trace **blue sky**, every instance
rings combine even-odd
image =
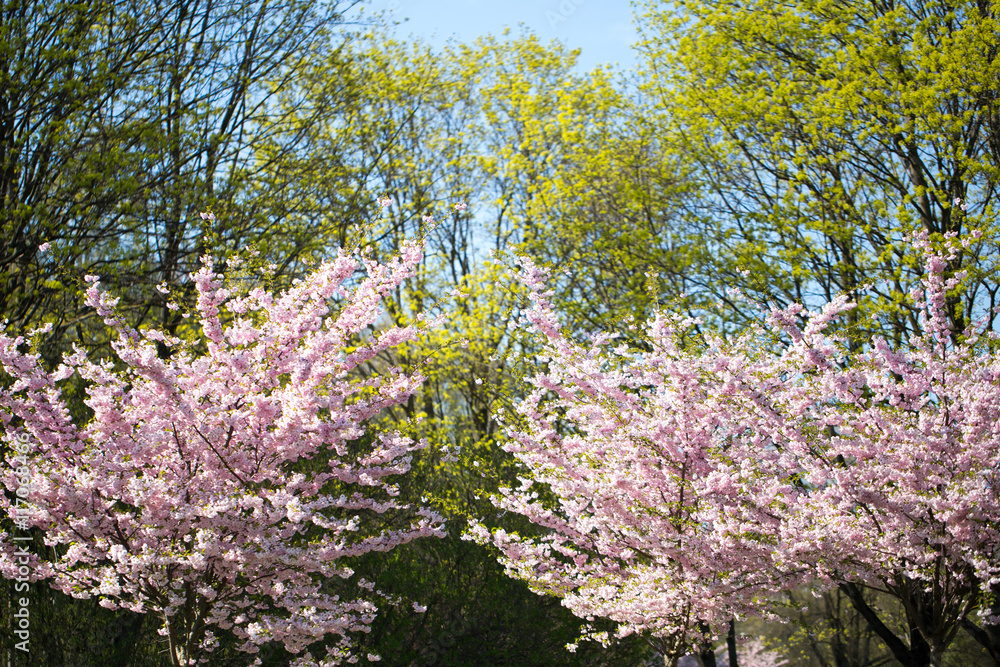
[[[627,69],[636,63],[630,47],[637,39],[633,25],[629,0],[372,0],[365,11],[388,12],[398,21],[409,19],[397,27],[399,37],[412,35],[427,39],[433,45],[442,45],[450,36],[462,41],[471,41],[481,35],[489,33],[499,35],[507,25],[516,33],[519,23],[534,31],[544,43],[556,39],[571,47],[581,49],[579,66],[587,71],[599,63],[617,63],[620,69]]]

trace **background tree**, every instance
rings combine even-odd
[[[712,305],[701,289],[701,266],[705,261],[705,249],[684,219],[684,200],[697,195],[696,177],[684,163],[686,158],[665,141],[662,128],[627,83],[604,72],[596,72],[582,87],[569,80],[545,89],[558,113],[543,119],[548,133],[547,146],[528,140],[527,144],[547,157],[548,166],[519,198],[523,212],[516,222],[521,251],[561,270],[553,276],[554,297],[569,324],[588,330],[623,330],[629,319],[645,320],[661,300],[675,300],[675,307],[702,310]]]
[[[251,150],[276,126],[273,92],[295,76],[304,58],[337,39],[329,30],[352,3],[246,2],[207,3],[197,0],[157,3],[127,0],[79,4],[68,3],[12,2],[4,4],[0,28],[6,46],[0,61],[3,83],[0,95],[0,226],[4,243],[0,248],[0,307],[12,325],[27,327],[47,319],[54,325],[48,339],[54,344],[72,334],[86,312],[78,296],[83,274],[97,273],[122,282],[123,309],[131,302],[137,321],[154,315],[169,332],[180,324],[151,287],[162,282],[178,286],[209,247],[221,253],[282,236],[288,252],[290,230],[262,208],[263,202],[247,193],[261,166]],[[202,220],[196,213],[212,207],[227,215]],[[52,246],[45,255],[37,250],[44,242]]]
[[[997,141],[998,101],[992,82],[998,72],[995,6],[977,2],[941,3],[934,0],[898,3],[684,3],[673,8],[658,2],[647,3],[640,23],[645,65],[643,88],[661,130],[660,141],[682,156],[701,192],[682,201],[697,239],[707,251],[697,273],[701,288],[732,304],[723,288],[738,285],[768,305],[824,302],[843,292],[862,300],[855,325],[876,301],[880,305],[878,324],[865,324],[897,341],[919,331],[916,311],[903,305],[905,294],[920,282],[922,262],[901,239],[913,231],[964,237],[970,228],[980,229],[985,236],[973,242],[974,264],[964,250],[949,262],[948,272],[970,271],[966,290],[949,298],[950,318],[959,333],[976,313],[990,313],[998,303],[995,280],[996,186],[1000,157]],[[873,283],[870,296],[861,296],[860,286]]]

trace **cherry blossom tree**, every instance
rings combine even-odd
[[[496,545],[509,574],[526,580],[537,592],[556,595],[581,618],[612,618],[620,635],[643,631],[664,655],[674,660],[690,650],[702,651],[732,616],[772,616],[776,592],[808,582],[841,587],[898,660],[909,666],[937,665],[958,630],[977,609],[983,623],[996,623],[994,594],[1000,581],[1000,367],[995,336],[975,327],[952,332],[946,312],[947,293],[961,287],[962,275],[944,279],[947,257],[932,250],[925,236],[915,238],[927,257],[923,290],[910,296],[924,310],[923,333],[900,350],[877,338],[854,354],[832,325],[854,305],[842,296],[813,314],[797,306],[771,313],[767,323],[729,341],[696,331],[694,321],[659,312],[645,330],[645,348],[616,344],[615,336],[601,333],[582,346],[561,330],[545,289],[546,274],[526,260],[523,279],[533,292],[527,322],[543,335],[545,368],[530,380],[531,390],[506,419],[509,450],[529,471],[517,488],[502,489],[494,502],[505,510],[522,514],[541,528],[538,535],[516,535],[473,521],[470,537]],[[859,593],[866,586],[896,597],[905,613],[908,632],[899,637]]]
[[[46,580],[55,588],[78,598],[98,597],[103,606],[159,615],[174,666],[203,662],[218,642],[212,628],[234,632],[242,650],[253,653],[266,643],[281,643],[298,665],[352,662],[351,633],[366,631],[377,610],[375,583],[353,578],[349,558],[390,549],[416,538],[443,534],[441,517],[429,509],[398,503],[393,479],[408,472],[411,453],[422,446],[397,432],[372,426],[382,412],[407,400],[422,381],[421,376],[373,362],[379,354],[415,337],[417,327],[395,328],[372,334],[383,297],[416,270],[423,245],[410,243],[388,265],[362,259],[367,276],[355,278],[360,262],[345,252],[276,297],[260,288],[228,290],[209,258],[193,277],[198,295],[192,335],[183,340],[152,330],[135,331],[115,311],[116,300],[100,290],[97,278],[88,277],[87,301],[114,331],[113,359],[97,362],[77,348],[55,372],[47,372],[36,355],[25,351],[25,338],[0,331],[0,365],[7,376],[0,390],[0,414],[10,467],[5,471],[3,508],[19,528],[44,534],[45,553],[27,555],[16,534],[0,536],[0,570],[8,579],[18,577],[27,560],[31,580]],[[85,381],[90,418],[80,425],[72,419],[60,384],[75,374]],[[324,640],[324,655],[313,657],[305,648]]]

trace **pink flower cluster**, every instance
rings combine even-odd
[[[350,633],[366,630],[377,609],[369,599],[352,599],[330,592],[329,579],[353,575],[345,559],[375,551],[386,551],[416,538],[443,534],[441,517],[431,510],[399,503],[393,478],[408,472],[411,452],[423,445],[385,429],[371,437],[370,421],[386,409],[407,401],[423,377],[373,363],[379,354],[416,336],[416,328],[395,328],[365,337],[379,315],[381,298],[414,273],[423,253],[420,244],[408,244],[389,265],[366,262],[367,276],[349,290],[360,263],[344,253],[277,297],[256,288],[242,297],[230,294],[208,260],[194,276],[201,337],[190,343],[155,330],[132,330],[115,312],[116,300],[102,292],[93,278],[86,299],[115,331],[115,362],[94,362],[77,348],[54,373],[44,370],[37,355],[21,352],[24,339],[0,332],[0,366],[9,379],[0,390],[0,415],[5,443],[27,433],[33,440],[30,523],[53,549],[32,564],[34,576],[75,597],[97,597],[104,606],[160,615],[175,664],[188,664],[212,649],[211,626],[228,629],[244,640],[242,650],[253,652],[263,643],[278,642],[293,654],[328,636],[334,644],[324,664],[350,658]],[[74,423],[59,383],[75,374],[86,381],[86,404],[93,415],[85,424]],[[16,571],[10,536],[0,536],[0,572],[10,578]],[[158,341],[171,351],[166,360],[157,354]],[[3,482],[9,490],[16,479],[4,472]],[[10,513],[9,495],[0,504]]]

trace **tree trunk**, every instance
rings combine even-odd
[[[942,664],[940,651],[933,649],[913,623],[909,623],[909,646],[885,625],[874,610],[866,602],[859,587],[852,583],[842,583],[839,587],[841,591],[845,593],[861,616],[865,619],[869,626],[885,643],[895,658],[906,667],[938,667]]]
[[[738,667],[737,640],[735,626],[735,619],[731,619],[727,636],[727,642],[729,661],[729,667]]]
[[[697,661],[701,667],[717,667],[717,663],[714,650],[710,646],[703,649],[696,657]]]
[[[995,666],[1000,667],[1000,625],[986,625],[978,626],[966,617],[961,621],[961,626],[972,638],[986,649],[992,659]],[[1000,617],[1000,584],[991,587],[991,595],[992,603],[989,610],[991,616]]]
[[[994,667],[1000,667],[1000,625],[988,625],[978,626],[973,622],[967,618],[962,621],[962,628],[977,642],[984,647],[992,659]]]

